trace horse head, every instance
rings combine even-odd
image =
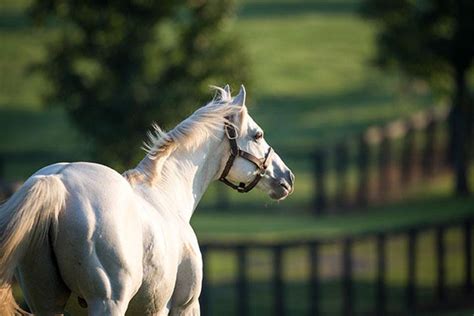
[[[231,101],[229,106],[240,107],[236,114],[227,118],[228,122],[225,124],[224,143],[228,144],[228,154],[223,157],[221,162],[222,166],[222,172],[219,179],[223,182],[240,192],[247,192],[256,187],[266,192],[272,199],[281,200],[285,198],[293,192],[295,178],[293,174],[280,157],[267,142],[264,137],[263,129],[255,122],[249,114],[245,104],[246,96],[246,92],[244,86],[242,85],[239,92],[234,98],[230,98],[230,89],[228,85],[223,89]]]

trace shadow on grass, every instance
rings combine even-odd
[[[19,106],[13,107],[0,108],[0,134],[5,137],[0,138],[0,152],[20,153],[25,151],[56,152],[76,157],[86,156],[85,149],[87,142],[72,125],[64,112],[56,108],[50,108],[40,111]]]
[[[15,107],[0,108],[0,153],[0,158],[4,165],[4,172],[3,176],[10,180],[24,179],[36,170],[46,165],[61,161],[89,160],[92,146],[72,125],[64,112],[59,109],[34,110],[19,106]]]
[[[32,26],[32,24],[25,12],[13,10],[3,10],[0,14],[0,31],[8,31],[6,30],[13,31],[28,28]]]
[[[310,1],[303,1],[284,1],[258,2],[254,1],[249,3],[245,3],[240,9],[239,16],[245,18],[256,18],[272,16],[286,16],[291,15],[312,13],[327,14],[352,14],[356,13],[359,6],[358,1],[330,1],[326,0]]]
[[[307,152],[312,149],[312,145],[332,144],[336,141],[346,139],[355,133],[361,132],[369,126],[384,124],[395,119],[407,117],[416,110],[428,107],[432,104],[433,100],[429,94],[415,94],[408,91],[402,94],[393,92],[394,88],[381,87],[367,81],[358,86],[339,92],[323,94],[278,96],[266,95],[260,97],[257,101],[259,106],[253,109],[255,116],[263,127],[267,126],[273,128],[267,132],[269,141],[285,153],[291,153],[301,151]],[[264,115],[270,110],[274,115]]]

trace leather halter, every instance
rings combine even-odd
[[[236,140],[238,136],[235,128],[233,125],[226,123],[224,127],[226,135],[229,141],[231,150],[230,155],[225,166],[223,171],[219,179],[227,185],[241,193],[245,193],[248,192],[254,188],[263,176],[268,166],[270,160],[269,158],[273,150],[270,146],[267,153],[266,153],[264,158],[258,158],[251,154],[247,152],[240,149],[237,144]],[[237,185],[231,182],[226,178],[231,169],[233,165],[234,161],[237,157],[241,157],[246,160],[254,164],[257,168],[258,172],[254,179],[250,183],[246,184],[242,182]]]

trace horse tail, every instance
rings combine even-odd
[[[31,315],[20,308],[17,304],[14,298],[12,290],[11,284],[6,284],[8,285],[3,285],[0,289],[0,315],[5,316],[24,316]]]
[[[60,211],[64,206],[67,194],[67,191],[61,179],[56,175],[38,175],[29,178],[21,188],[6,202],[0,206],[0,297],[5,303],[0,304],[0,315],[4,315],[3,311],[14,310],[13,315],[20,313],[18,310],[11,293],[11,285],[15,269],[27,251],[33,250],[44,241],[47,236],[51,226],[56,232],[57,218]]]

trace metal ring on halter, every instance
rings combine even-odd
[[[238,134],[235,128],[235,127],[228,123],[226,123],[226,127],[225,126],[224,130],[228,139],[231,140],[236,140],[238,138]],[[232,129],[228,128],[227,127],[228,126],[232,126]],[[233,135],[231,136],[230,134],[232,131]]]
[[[229,142],[231,148],[231,152],[223,171],[219,179],[227,185],[241,193],[246,193],[253,189],[264,175],[269,163],[269,158],[274,150],[270,146],[264,158],[258,158],[251,154],[247,152],[240,149],[237,144],[236,140],[238,136],[237,132],[234,126],[225,122],[224,130]],[[258,168],[258,173],[255,177],[250,183],[246,184],[242,182],[237,185],[231,182],[226,178],[230,171],[233,165],[233,163],[236,157],[240,157],[254,164]]]

